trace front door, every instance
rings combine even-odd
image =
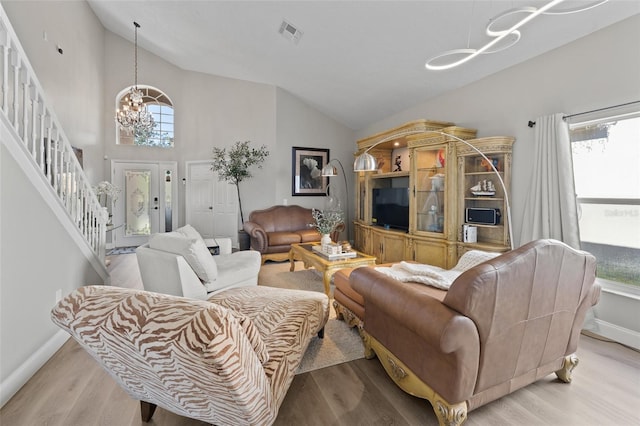
[[[113,222],[115,228],[113,232],[113,244],[117,247],[130,247],[145,244],[152,233],[171,231],[174,227],[177,220],[175,216],[176,194],[177,185],[175,184],[176,168],[176,163],[129,162],[113,160],[112,165],[112,182],[122,190],[114,206],[113,213]]]

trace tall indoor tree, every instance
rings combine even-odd
[[[262,164],[269,154],[265,144],[256,149],[250,146],[250,141],[237,141],[231,148],[225,148],[213,147],[213,161],[211,165],[211,170],[218,173],[218,179],[222,181],[226,181],[236,186],[242,228],[244,222],[239,183],[252,177],[250,169],[253,165],[262,168]]]

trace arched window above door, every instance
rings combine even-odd
[[[150,86],[139,85],[138,89],[142,91],[143,95],[143,101],[154,120],[154,127],[148,131],[137,131],[130,133],[122,129],[116,124],[116,143],[123,145],[146,146],[166,148],[174,148],[174,110],[173,105],[169,97],[160,90]],[[125,102],[124,98],[129,93],[129,88],[125,88],[116,96],[116,107],[121,109]]]

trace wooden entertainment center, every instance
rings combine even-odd
[[[500,174],[510,196],[512,145],[516,139],[505,136],[476,138],[476,130],[456,126],[452,123],[426,120],[417,120],[357,141],[358,149],[356,157],[372,147],[369,152],[378,161],[378,171],[358,172],[356,180],[356,202],[354,226],[356,250],[376,256],[378,264],[403,260],[411,260],[451,269],[466,250],[477,249],[503,253],[511,249],[507,221],[506,197],[494,171],[484,158],[473,149],[448,135],[465,140],[489,158]],[[387,217],[392,224],[376,223],[377,216],[384,216],[378,210],[374,216],[374,194],[377,210],[384,208],[384,195],[384,188],[408,188],[408,219]],[[499,223],[468,223],[466,214],[469,207],[472,212],[500,212]],[[464,242],[462,232],[464,224],[475,226],[478,242]],[[404,205],[401,215],[406,214]],[[389,139],[374,147],[378,142]]]

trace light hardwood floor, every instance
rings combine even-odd
[[[563,384],[551,375],[510,395],[471,412],[465,426],[530,425],[623,426],[640,424],[640,353],[615,343],[602,341],[582,335],[578,351],[580,361],[571,384]],[[387,376],[377,360],[361,359],[296,376],[280,409],[276,425],[437,425],[437,420],[428,402],[405,394]],[[141,425],[139,403],[129,398],[115,383],[75,342],[69,341],[0,411],[0,426],[85,426],[94,425],[117,426]],[[111,266],[112,284],[133,287],[139,286],[137,266],[130,255],[114,256]],[[205,423],[175,415],[159,408],[149,425],[201,425]]]

